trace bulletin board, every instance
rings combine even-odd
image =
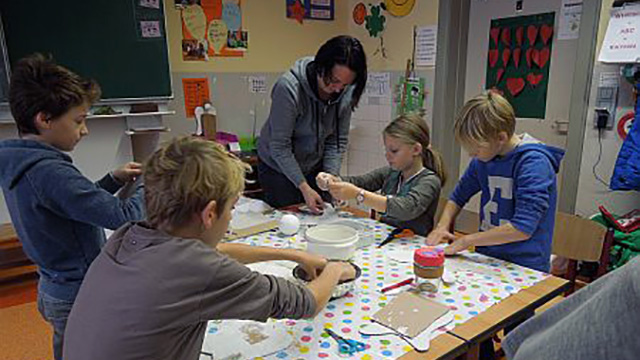
[[[486,89],[495,89],[505,96],[513,106],[517,117],[522,118],[534,118],[541,119],[545,118],[549,71],[551,60],[555,12],[525,16],[521,16],[492,20],[489,32],[489,45],[486,69]]]

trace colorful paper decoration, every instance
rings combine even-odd
[[[288,13],[287,17],[295,19],[299,24],[303,24],[303,21],[305,17],[305,9],[302,4],[300,0],[295,0],[292,5],[287,5]]]
[[[415,0],[385,0],[384,3],[387,12],[388,12],[393,16],[398,17],[402,17],[408,15],[412,10],[415,4]]]
[[[247,43],[242,49],[228,46],[231,40],[239,38],[248,39],[248,34],[242,30],[242,21],[241,0],[200,0],[191,5],[185,5],[181,9],[183,35],[182,44],[184,61],[206,61],[210,57],[222,56],[235,57],[242,57]]]
[[[498,50],[496,49],[491,49],[493,50],[489,50],[489,63],[492,69],[496,65],[499,55]]]
[[[547,25],[548,24],[543,24],[540,29],[540,34],[544,45],[547,45],[553,33],[553,26]]]
[[[369,32],[370,37],[376,37],[383,32],[385,25],[386,20],[385,16],[381,14],[381,8],[379,5],[371,6],[370,14],[365,17],[365,21],[366,23],[365,27]]]
[[[489,45],[486,69],[485,88],[494,90],[503,94],[512,105],[518,118],[544,118],[546,111],[546,103],[553,37],[555,13],[540,14],[491,20],[489,31]]]
[[[335,7],[334,0],[286,0],[286,17],[289,18],[294,19],[302,24],[304,19],[317,20],[325,20],[327,21],[334,20],[335,12]]]
[[[366,6],[361,2],[357,4],[356,5],[353,10],[353,18],[354,22],[358,25],[362,25],[364,23],[367,13]]]
[[[504,74],[505,70],[503,68],[499,68],[501,69],[498,69],[496,77],[496,84],[500,83],[501,80]]]
[[[514,97],[519,95],[522,91],[523,90],[525,85],[525,81],[521,78],[508,78],[506,84],[507,84],[507,88],[512,96]]]
[[[501,29],[499,28],[493,28],[491,29],[490,30],[490,37],[493,41],[494,44],[497,48],[498,43],[498,39],[500,32]]]
[[[531,86],[535,87],[536,86],[539,84],[543,77],[543,75],[541,74],[535,74],[531,73],[527,75],[527,80]]]
[[[516,48],[513,52],[513,59],[515,67],[518,68],[521,57],[521,50],[520,48]]]

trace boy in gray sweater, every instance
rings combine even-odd
[[[81,288],[70,316],[65,340],[64,355],[65,360],[84,359],[198,359],[208,319],[248,319],[265,321],[269,318],[296,318],[313,317],[325,306],[335,285],[342,279],[354,278],[355,272],[350,264],[333,262],[299,251],[246,246],[241,244],[219,244],[227,229],[233,207],[243,186],[245,166],[215,144],[204,140],[186,137],[174,140],[154,153],[145,166],[147,222],[128,225],[115,232],[91,267]],[[299,262],[315,279],[306,286],[298,285],[283,279],[254,272],[242,264],[279,259]]]

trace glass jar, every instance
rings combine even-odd
[[[433,247],[424,247],[414,251],[414,262],[413,266],[415,277],[415,281],[416,287],[419,291],[424,292],[437,293],[442,282],[442,277],[444,270],[444,252],[442,249]]]

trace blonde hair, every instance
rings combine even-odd
[[[509,138],[515,133],[515,114],[512,106],[505,98],[498,93],[490,90],[474,97],[466,102],[455,120],[455,137],[464,145],[479,145],[497,139],[500,132],[505,132]]]
[[[428,126],[422,117],[417,113],[410,113],[399,116],[385,127],[383,134],[397,139],[408,145],[413,145],[417,143],[421,144],[422,148],[422,158],[423,166],[435,172],[440,179],[443,186],[446,181],[446,173],[444,163],[442,157],[439,152],[431,148],[430,137],[430,131]]]
[[[186,136],[173,139],[165,144],[148,159],[144,167],[146,208],[148,221],[152,227],[166,226],[174,227],[183,225],[191,219],[193,215],[202,211],[210,201],[215,200],[217,204],[217,213],[221,215],[226,204],[244,189],[244,175],[248,166],[226,151],[218,144],[205,140]]]

